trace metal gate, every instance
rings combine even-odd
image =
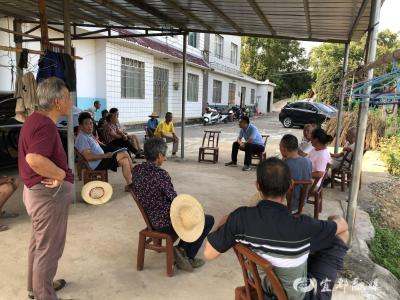
[[[153,74],[154,89],[153,92],[153,110],[161,116],[159,117],[163,117],[168,110],[168,78],[169,70],[157,67],[154,67]]]

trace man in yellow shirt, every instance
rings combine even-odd
[[[168,143],[172,141],[173,145],[172,155],[175,156],[179,146],[179,140],[175,133],[174,125],[173,124],[172,119],[173,121],[173,116],[171,112],[167,112],[165,117],[165,121],[162,121],[157,127],[154,133],[155,137],[162,138]]]

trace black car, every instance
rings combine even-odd
[[[299,126],[304,126],[305,124],[312,123],[321,124],[325,121],[328,120],[336,115],[336,111],[326,105],[322,103],[316,102],[311,102],[299,101],[292,103],[287,103],[282,109],[279,115],[279,120],[285,128],[288,128],[296,125]]]

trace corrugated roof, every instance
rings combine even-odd
[[[203,32],[242,35],[249,35],[307,40],[344,42],[350,40],[359,40],[368,28],[371,0],[221,0],[217,1],[209,0],[107,0],[71,0],[71,22],[78,24],[93,24],[103,26],[117,25],[143,27],[156,30],[170,28]],[[16,17],[25,20],[38,20],[38,2],[34,0],[4,1],[0,0],[0,14]],[[59,0],[46,0],[49,21],[63,23],[63,14]]]

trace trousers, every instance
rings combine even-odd
[[[204,240],[207,236],[208,234],[211,230],[214,224],[214,217],[210,215],[205,215],[205,222],[204,229],[201,235],[196,241],[192,242],[191,243],[180,240],[178,244],[178,246],[185,250],[187,256],[192,259],[196,256],[198,252],[201,247]],[[172,226],[168,226],[170,227],[166,227],[159,229],[156,230],[168,234],[174,238],[178,236]]]
[[[31,239],[28,252],[28,291],[33,291],[36,300],[58,300],[53,287],[53,280],[57,270],[59,260],[63,253],[66,237],[69,205],[72,198],[72,184],[68,182],[63,182],[59,188],[50,189],[41,184],[37,184],[31,188],[24,186],[23,196],[23,200],[28,214],[31,218],[32,224],[32,230]]]
[[[251,159],[253,154],[263,152],[264,150],[264,145],[252,144],[247,143],[246,142],[244,152],[245,150],[245,155],[244,164],[246,165],[250,165],[251,163]],[[239,149],[240,149],[240,145],[238,142],[234,142],[232,146],[231,158],[232,162],[237,162],[237,158]]]

